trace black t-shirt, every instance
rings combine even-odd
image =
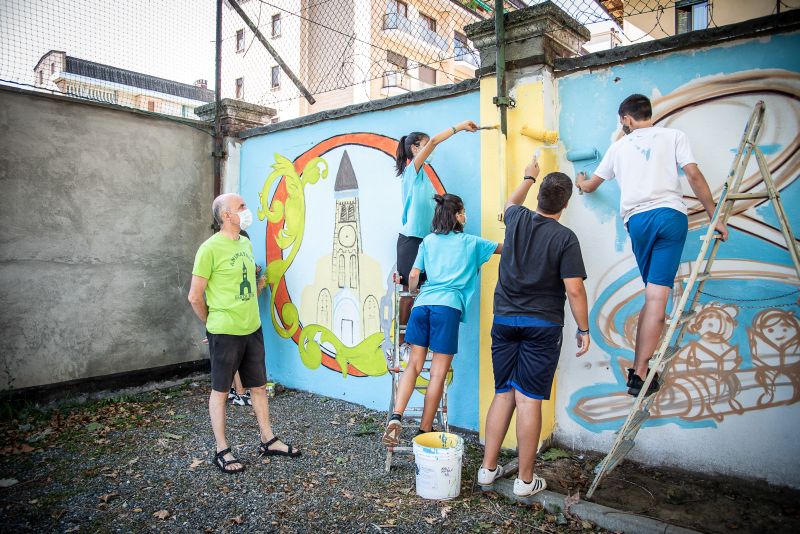
[[[574,233],[554,219],[542,216],[523,206],[512,205],[505,212],[505,238],[499,266],[499,275],[494,297],[494,314],[500,316],[529,316],[563,324],[566,293],[563,279],[580,277],[586,279],[586,274],[578,240]]]

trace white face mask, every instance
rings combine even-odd
[[[240,220],[239,226],[241,230],[245,230],[252,224],[253,220],[253,216],[251,211],[247,207],[246,209],[238,213]]]

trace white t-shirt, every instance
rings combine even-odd
[[[678,167],[682,168],[687,164],[696,163],[685,134],[678,129],[655,127],[639,128],[615,142],[606,153],[594,174],[605,180],[617,179],[621,190],[620,213],[626,225],[631,216],[638,213],[664,207],[672,208],[686,214],[688,209],[682,199],[682,190],[678,174]]]

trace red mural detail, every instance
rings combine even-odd
[[[298,174],[300,174],[308,162],[315,157],[320,157],[332,150],[349,145],[357,145],[378,150],[394,159],[398,143],[396,139],[378,134],[363,132],[338,135],[324,140],[296,158],[293,163]],[[284,219],[274,223],[268,222],[266,229],[266,257],[267,263],[282,258],[282,251],[276,242],[276,237],[283,227]],[[280,309],[291,300],[284,277],[280,279],[276,289],[275,306]],[[423,168],[437,193],[444,194],[445,190],[441,181],[435,170],[426,163]],[[270,205],[277,200],[285,203],[287,196],[286,184],[282,176],[278,184]],[[322,352],[322,365],[336,372],[341,372],[341,368],[334,358]],[[348,364],[348,375],[364,377],[366,375],[353,366]],[[291,339],[298,343],[302,327],[302,323]],[[277,316],[282,323],[281,313]],[[269,312],[275,313],[276,309]],[[284,323],[284,329],[288,326]]]

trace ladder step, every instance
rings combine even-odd
[[[730,200],[734,201],[739,200],[762,199],[766,198],[770,198],[769,192],[764,192],[762,193],[729,193],[726,197],[726,201]]]
[[[610,473],[622,460],[633,447],[635,444],[634,440],[630,439],[624,439],[617,448],[613,455],[607,456],[605,460],[599,463],[594,472],[599,472],[604,462],[606,464],[604,470],[605,474]]]
[[[680,352],[681,348],[679,345],[670,345],[665,351],[664,356],[662,360],[662,364],[670,362]]]
[[[690,320],[696,315],[696,310],[685,310],[677,319],[677,324],[680,325],[687,323]],[[670,317],[668,321],[671,324],[673,320],[673,317]]]
[[[641,428],[644,423],[650,417],[650,413],[647,409],[643,409],[637,411],[634,416],[627,428],[621,429],[617,433],[624,430],[623,435],[627,438],[632,439]]]

